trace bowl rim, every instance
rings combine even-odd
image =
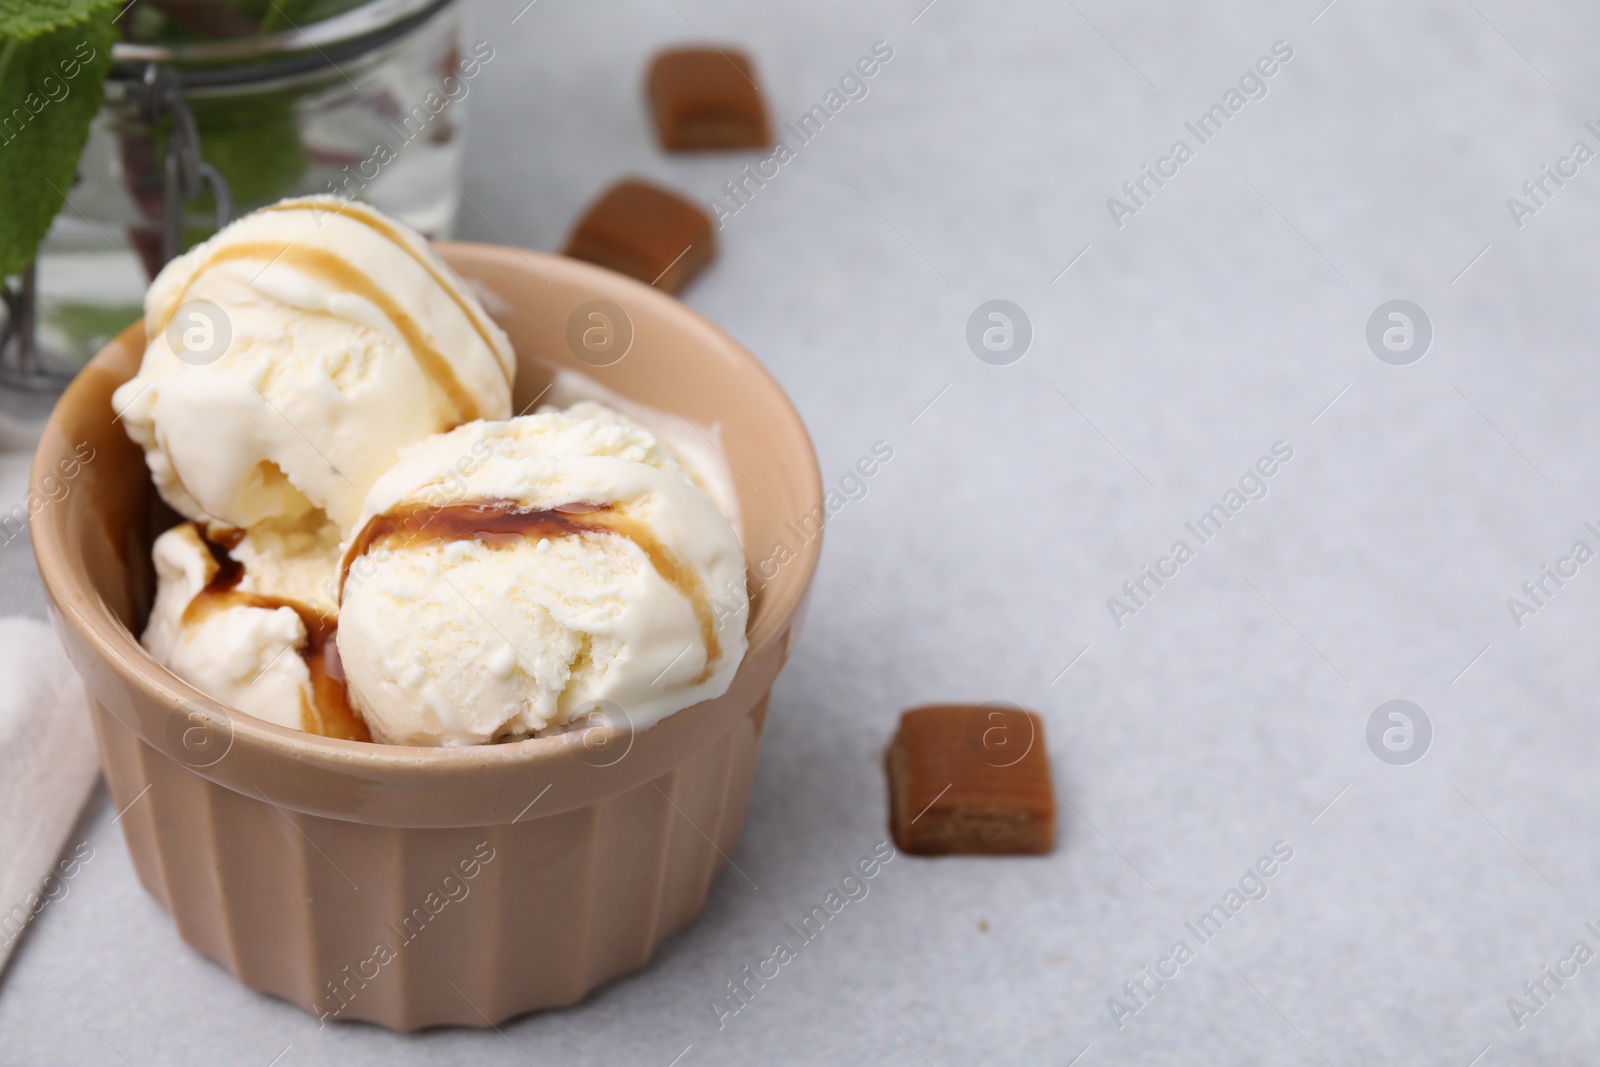
[[[82,569],[73,567],[65,537],[65,509],[50,505],[30,520],[31,541],[41,581],[57,625],[70,627],[94,656],[144,697],[173,714],[201,711],[223,722],[232,745],[243,740],[260,749],[332,770],[384,773],[413,769],[440,774],[496,765],[545,763],[569,756],[571,734],[476,746],[422,747],[334,739],[271,723],[211,698],[156,662],[129,628],[116,619]],[[779,421],[807,447],[796,473],[805,500],[823,502],[822,480],[813,442],[791,398],[766,367],[725,331],[671,295],[629,277],[567,257],[505,245],[452,241],[430,243],[444,260],[470,280],[476,272],[459,264],[486,265],[531,277],[557,277],[592,296],[650,306],[674,330],[686,330],[724,348],[770,393],[773,403],[767,418]],[[803,606],[819,560],[823,535],[797,548],[794,559],[769,583],[747,626],[748,649],[726,694],[675,711],[653,725],[692,718],[757,681],[746,673],[766,669],[773,643],[787,635],[790,621]],[[30,490],[38,493],[60,454],[62,411],[84,405],[96,369],[103,371],[128,343],[143,339],[143,320],[128,327],[96,354],[64,392],[46,424],[30,470]],[[751,566],[750,549],[745,547],[747,569]]]

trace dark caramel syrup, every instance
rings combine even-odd
[[[339,584],[341,596],[352,563],[376,547],[403,547],[448,541],[473,540],[497,547],[542,539],[601,534],[625,537],[644,552],[658,574],[689,601],[695,613],[706,654],[706,665],[694,684],[704,682],[721,653],[713,614],[702,580],[692,567],[660,543],[645,524],[614,511],[611,506],[575,503],[552,509],[532,509],[506,499],[479,503],[442,505],[410,504],[371,518],[352,541],[341,565]]]
[[[372,741],[369,729],[350,700],[336,646],[337,619],[293,600],[237,589],[246,574],[244,565],[227,553],[243,539],[243,531],[225,531],[214,540],[207,537],[204,528],[193,524],[218,567],[209,584],[184,608],[183,623],[195,623],[217,611],[236,606],[272,609],[287,607],[299,615],[308,636],[298,651],[308,668],[312,685],[311,700],[302,704],[302,730],[323,736],[360,741]]]

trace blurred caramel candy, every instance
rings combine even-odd
[[[675,294],[714,257],[715,247],[711,220],[699,207],[659,187],[632,179],[615,183],[584,213],[569,238],[563,254],[623,273]]]
[[[651,64],[646,82],[661,146],[670,151],[764,147],[773,142],[764,104],[749,59],[741,52],[707,47],[673,49],[658,53]]]
[[[1053,849],[1055,814],[1054,795],[1040,717],[1011,705],[999,702],[981,705],[943,705],[915,708],[904,712],[886,758],[889,781],[891,829],[899,849],[912,854],[1042,854]]]

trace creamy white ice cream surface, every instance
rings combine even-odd
[[[363,204],[323,197],[285,201],[240,219],[164,268],[147,292],[145,311],[147,346],[139,373],[117,390],[112,401],[131,438],[143,447],[157,490],[185,518],[246,529],[268,519],[329,519],[348,534],[367,491],[407,444],[474,419],[508,417],[515,360],[508,340],[470,290],[417,235]]]
[[[580,418],[598,418],[648,430],[696,484],[710,496],[743,541],[743,532],[737,492],[730,465],[722,449],[720,426],[702,427],[679,414],[634,401],[608,388],[589,376],[568,370],[556,371],[539,413],[562,412]]]
[[[622,420],[544,413],[501,422],[475,422],[418,443],[373,485],[347,547],[337,642],[351,696],[377,740],[401,744],[471,744],[529,736],[562,728],[597,710],[636,729],[726,690],[743,656],[748,609],[744,559],[736,535],[709,496],[692,482],[649,432]]]
[[[331,604],[318,607],[317,594],[338,569],[338,539],[325,536],[308,541],[290,534],[296,551],[285,554],[278,534],[244,536],[230,551],[204,540],[196,523],[182,523],[159,536],[152,549],[159,587],[142,641],[154,659],[215,700],[272,723],[332,736],[366,741],[370,735],[349,708],[330,649],[334,623]]]
[[[335,737],[416,745],[478,744],[546,734],[587,724],[596,710],[607,721],[639,729],[727,689],[746,650],[747,595],[735,489],[714,428],[632,402],[577,374],[560,372],[541,413],[509,420],[515,360],[510,344],[470,290],[415,234],[364,205],[326,197],[283,202],[243,218],[164,268],[146,295],[146,348],[138,375],[115,391],[113,403],[164,499],[189,520],[158,537],[153,549],[159,589],[142,641],[156,659],[211,698],[269,722]]]

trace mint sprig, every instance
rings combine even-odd
[[[66,197],[92,121],[99,108],[114,35],[112,22],[119,0],[0,0],[0,193],[6,207],[0,213],[0,277],[17,274],[28,266]]]
[[[98,16],[106,15],[120,6],[118,0],[0,0],[0,39],[27,41],[64,28],[86,24]]]

